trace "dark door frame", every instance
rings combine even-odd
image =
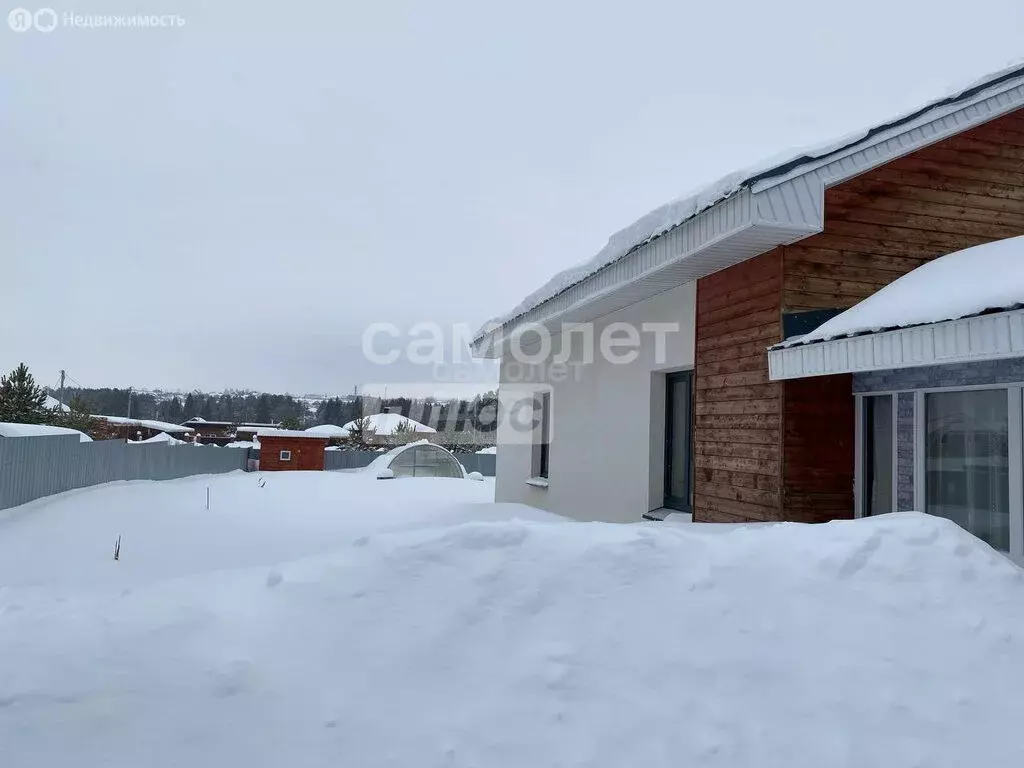
[[[665,432],[665,448],[664,507],[692,514],[693,500],[693,478],[694,474],[693,445],[694,419],[694,371],[688,370],[666,375]],[[675,407],[674,386],[681,381],[687,381],[689,398],[687,405],[689,409],[688,434],[681,436],[674,435],[674,411]],[[676,440],[680,438],[685,441],[684,462],[682,469],[687,478],[687,498],[674,496],[670,493],[673,467],[673,449]]]

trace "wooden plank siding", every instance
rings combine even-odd
[[[779,339],[781,332],[782,250],[777,249],[698,281],[696,319],[696,359],[694,457],[694,507],[696,520],[726,522],[779,519],[781,488],[781,383],[768,381],[766,347]]]
[[[1024,234],[1024,115],[1021,110],[898,159],[825,191],[825,231],[789,246],[782,247],[698,281],[696,338],[695,499],[694,520],[712,521],[781,519],[815,521],[853,515],[854,413],[850,376],[768,382],[766,347],[782,339],[782,313],[817,309],[848,308],[930,259],[982,243]],[[762,452],[740,446],[761,446]]]

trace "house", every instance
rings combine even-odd
[[[211,421],[198,417],[194,417],[182,423],[182,426],[194,430],[196,437],[205,443],[217,443],[221,441],[228,442],[235,438],[235,422],[217,421]]]
[[[983,490],[975,474],[969,491],[951,490],[935,462],[971,463],[1001,417],[954,415],[971,397],[934,398],[929,412],[927,391],[967,392],[976,378],[949,370],[945,359],[907,356],[921,365],[915,374],[826,367],[844,349],[871,344],[918,343],[930,325],[881,331],[862,340],[833,338],[824,324],[850,309],[930,261],[977,245],[1024,236],[1024,67],[1016,66],[829,146],[734,174],[686,199],[667,204],[615,235],[593,260],[561,274],[475,336],[474,354],[501,360],[499,396],[506,416],[498,426],[497,501],[519,501],[581,519],[625,521],[682,511],[699,521],[821,521],[910,506],[959,518],[976,512],[1006,491],[1012,542],[1020,539],[1020,508],[1018,403],[1009,395],[1008,490],[1001,480]],[[927,453],[928,412],[963,421],[964,435],[936,430],[934,440],[950,447],[940,460]],[[892,404],[894,479],[887,501],[886,408]],[[972,335],[988,315],[940,321],[960,324],[955,333]],[[865,419],[871,419],[876,454],[864,457]],[[1024,379],[1006,371],[988,380],[1011,388]],[[873,401],[867,395],[900,393],[890,401]],[[607,437],[609,414],[616,420],[614,438]],[[1024,255],[1010,255],[1007,263],[1024,265]]]
[[[212,421],[199,417],[194,417],[185,422],[183,426],[193,429],[199,441],[203,443],[224,446],[236,441],[252,441],[254,436],[262,429],[276,429],[281,425],[277,423],[248,423],[238,424],[228,421]]]
[[[268,429],[259,430],[258,437],[260,448],[259,471],[298,470],[323,470],[325,463],[325,450],[329,439],[300,430]]]
[[[91,416],[97,423],[95,427],[95,434],[103,439],[111,439],[116,438],[135,441],[147,439],[163,433],[182,439],[189,435],[193,430],[189,427],[156,420],[100,415]]]

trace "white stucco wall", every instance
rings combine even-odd
[[[640,328],[643,323],[678,323],[680,331],[667,334],[663,362],[656,362],[654,335],[642,332],[638,357],[633,362],[617,364],[605,360],[596,348],[592,364],[574,367],[565,381],[550,381],[552,413],[549,482],[547,488],[537,488],[527,484],[532,468],[532,446],[513,433],[504,421],[498,429],[496,500],[525,503],[576,519],[621,522],[638,521],[645,512],[662,506],[664,476],[664,429],[665,373],[693,368],[694,356],[695,283],[689,283],[605,316],[594,323],[595,347],[603,329],[613,322],[626,322]],[[507,354],[501,364],[501,391],[513,391],[523,378],[525,367],[532,370],[526,377],[538,382],[547,364],[525,366]],[[579,357],[574,347],[573,362]]]

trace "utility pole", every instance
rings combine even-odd
[[[63,410],[65,391],[65,384],[66,372],[63,368],[60,371],[59,401],[62,408],[61,409]]]

